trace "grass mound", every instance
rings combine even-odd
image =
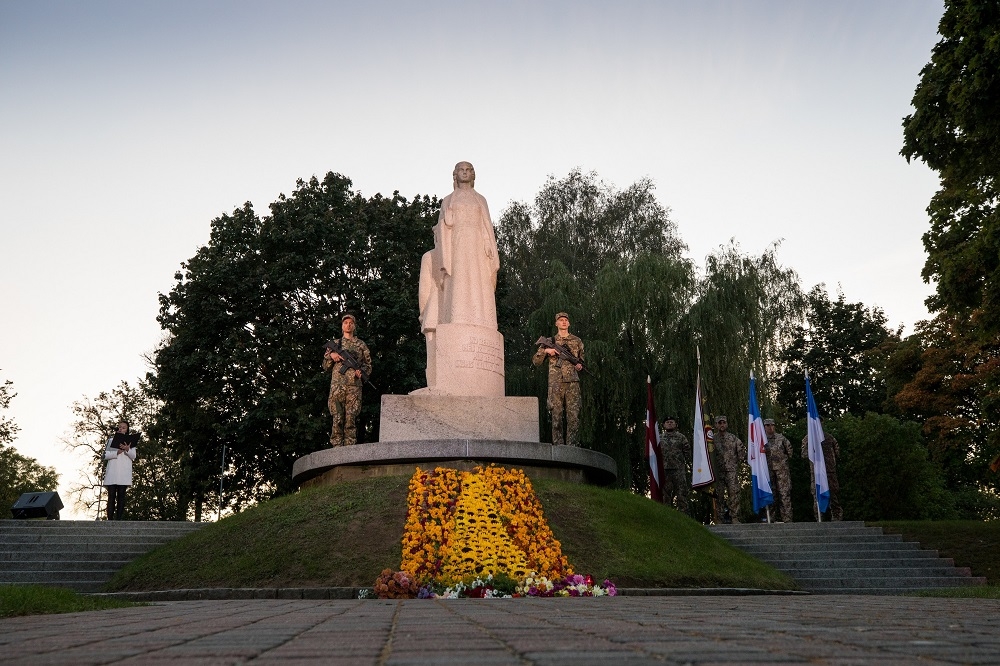
[[[221,587],[291,587],[370,586],[383,568],[399,568],[409,477],[381,477],[306,490],[259,505],[162,546],[126,566],[107,584],[108,591],[135,591]],[[727,544],[694,521],[673,510],[630,493],[556,481],[533,481],[550,525],[575,570],[628,587],[740,587],[770,589],[795,589],[793,580]]]

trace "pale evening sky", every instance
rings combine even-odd
[[[929,59],[943,7],[940,0],[744,1],[354,2],[217,0],[0,2],[0,380],[11,379],[17,394],[8,413],[22,428],[14,446],[60,472],[63,501],[81,465],[59,442],[72,424],[71,403],[145,374],[143,355],[159,342],[157,293],[170,290],[175,270],[208,240],[210,220],[251,200],[261,215],[280,193],[291,193],[296,179],[335,171],[348,175],[363,194],[448,194],[454,162],[469,159],[477,168],[477,188],[489,201],[495,220],[511,200],[531,200],[546,178],[580,167],[621,188],[650,176],[697,263],[731,237],[755,255],[780,238],[779,260],[798,271],[805,290],[822,281],[851,300],[883,308],[892,327],[926,318],[921,236],[928,226],[925,208],[938,183],[932,171],[900,158],[901,126],[922,67]]]

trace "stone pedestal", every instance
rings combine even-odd
[[[433,343],[428,336],[428,388],[414,392],[438,395],[485,397],[501,397],[505,396],[504,347],[503,337],[497,330],[481,326],[462,324],[440,324],[433,333]]]
[[[408,395],[382,395],[379,437],[380,442],[431,440],[477,440],[539,442],[538,403],[536,397],[486,397],[468,397],[442,395],[426,390]]]

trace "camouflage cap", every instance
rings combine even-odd
[[[557,320],[564,317],[568,319],[569,319],[569,315],[565,312],[558,312],[555,316],[555,320]]]
[[[351,313],[344,313],[342,316],[342,322],[348,320],[346,319],[350,319],[353,320],[356,324],[356,316]]]
[[[728,423],[728,418],[724,415],[720,415],[716,417],[715,422],[717,423],[724,422]]]
[[[775,425],[775,421],[772,419],[768,418],[763,420],[763,425],[767,426],[768,425]]]

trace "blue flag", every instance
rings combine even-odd
[[[808,456],[813,468],[814,475],[815,493],[820,515],[827,510],[830,499],[830,491],[822,445],[825,436],[822,428],[818,411],[811,389],[808,373],[805,373],[805,383],[807,403],[807,421],[808,425],[807,436]]]
[[[766,437],[756,395],[755,378],[752,371],[750,375],[748,422],[747,451],[748,463],[751,470],[753,511],[757,513],[765,507],[773,503],[774,499],[770,483],[770,477],[765,453]]]

